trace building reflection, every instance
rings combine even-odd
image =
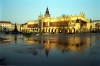
[[[84,51],[85,48],[90,46],[91,45],[90,42],[90,37],[77,37],[71,36],[73,37],[68,37],[64,38],[58,37],[54,38],[56,37],[40,37],[39,35],[38,39],[33,39],[35,40],[31,39],[32,43],[33,41],[33,44],[43,44],[44,46],[44,48],[47,58],[51,49],[57,49],[61,51],[63,53],[67,52],[68,51],[76,52],[80,52]],[[27,40],[30,38],[26,39],[28,38],[23,38],[27,41],[25,42],[29,42],[30,40]]]
[[[0,44],[10,43],[12,41],[10,40],[4,40],[0,42]]]
[[[65,51],[82,51],[85,47],[90,46],[90,38],[86,37],[71,37],[69,38],[68,38],[65,40],[59,43],[57,44],[59,44],[58,47],[60,49],[64,52]]]
[[[20,35],[4,35],[1,37],[6,39],[2,41],[3,45],[5,43],[14,42],[12,41],[16,42],[13,44],[16,44],[19,37],[20,38],[21,38]],[[1,42],[0,41],[0,43],[1,43]]]
[[[33,44],[34,43],[34,39],[32,38],[23,37],[23,41],[24,40],[29,44]]]
[[[6,39],[2,41],[1,40],[0,44],[3,44],[12,42],[12,36],[8,35],[4,35],[1,37]]]
[[[17,42],[17,35],[14,35],[14,39],[16,45]]]

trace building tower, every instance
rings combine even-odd
[[[43,27],[43,14],[42,16],[40,12],[40,15],[38,17],[38,21],[39,23],[38,24],[39,32],[42,33]]]
[[[50,18],[49,10],[47,6],[46,11],[44,17],[45,18]]]

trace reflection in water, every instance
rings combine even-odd
[[[14,35],[15,45],[17,41],[17,35]]]
[[[28,38],[24,36],[23,37],[21,36],[22,39],[28,43],[26,44],[43,44],[43,45],[45,48],[44,47],[46,55],[48,58],[49,52],[51,49],[55,49],[55,48],[62,51],[62,53],[64,53],[68,51],[74,51],[74,52],[78,51],[82,52],[84,49],[85,48],[91,45],[90,42],[90,37],[85,37],[71,36],[67,37],[55,36],[57,37],[53,36],[42,36],[28,37]],[[11,36],[13,35],[7,35],[9,36],[4,36],[2,37],[8,38],[12,41],[15,41],[15,44],[17,44],[18,37],[21,37],[16,35]]]
[[[51,48],[50,44],[45,44],[45,51],[47,58],[49,54],[49,52]]]
[[[41,62],[40,65],[44,64],[43,66],[48,66],[51,63],[53,63],[49,66],[52,66],[52,65],[53,64],[57,64],[53,66],[58,66],[60,66],[58,65],[62,66],[66,65],[67,66],[67,64],[73,64],[72,66],[74,66],[74,63],[79,64],[79,65],[75,65],[75,66],[79,66],[81,63],[85,64],[86,61],[87,65],[89,64],[90,64],[91,60],[96,61],[94,62],[93,62],[94,64],[97,60],[97,63],[95,64],[100,64],[98,63],[100,59],[99,55],[100,57],[100,51],[99,53],[100,47],[100,36],[92,34],[88,36],[88,34],[85,34],[84,36],[81,34],[73,35],[75,34],[71,34],[69,35],[54,35],[56,36],[52,35],[40,35],[36,36],[26,37],[22,35],[6,35],[2,36],[2,37],[12,41],[9,43],[7,42],[6,44],[4,43],[0,45],[0,49],[2,49],[3,53],[2,51],[2,56],[6,58],[8,60],[6,60],[10,65],[10,63],[13,64],[29,64],[27,65],[32,64],[38,66],[40,66],[36,64],[38,63],[36,62]],[[17,62],[21,60],[21,62],[17,63]],[[85,65],[83,65],[83,66],[87,66]],[[48,64],[48,65],[44,65],[47,64]],[[68,65],[70,66],[72,65]],[[6,45],[3,45],[4,44]],[[95,59],[96,57],[96,60]],[[58,63],[59,62],[61,63]]]
[[[55,49],[55,48],[62,51],[62,53],[64,53],[68,51],[72,51],[77,52],[75,51],[79,52],[77,51],[82,52],[87,46],[88,48],[91,44],[90,43],[90,37],[77,37],[73,36],[69,37],[63,37],[57,36],[59,37],[51,36],[40,36],[36,37],[35,39],[35,36],[33,40],[33,38],[28,38],[24,37],[24,39],[27,43],[31,43],[32,41],[32,44],[43,44],[45,48],[44,47],[47,58],[51,49]]]
[[[39,52],[35,50],[33,53],[34,56],[35,54],[35,57],[38,53]]]
[[[0,44],[4,44],[9,43],[13,40],[11,39],[12,37],[7,35],[3,35],[1,37],[6,39],[2,41],[1,40]]]
[[[10,40],[4,40],[0,42],[0,44],[10,43],[12,41]]]
[[[2,38],[7,38],[1,42],[0,43],[4,43],[2,44],[7,43],[14,41],[15,41],[15,45],[17,41],[17,35],[3,35]]]

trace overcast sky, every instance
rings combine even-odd
[[[67,15],[71,15],[78,14],[82,11],[87,15],[85,16],[89,19],[96,20],[98,19],[99,21],[100,17],[100,0],[0,0],[0,12],[1,10],[0,17],[1,17],[0,20],[4,20],[11,21],[13,23],[24,23],[30,20],[33,20],[38,19],[38,14],[39,16],[40,12],[44,15],[47,7],[48,6],[51,16],[52,17],[58,17],[64,14]]]

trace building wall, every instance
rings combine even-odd
[[[21,27],[21,31],[24,32],[28,32],[26,33],[33,32],[39,32],[38,24],[38,20],[30,20],[32,21],[28,21],[25,25],[24,23]]]
[[[75,32],[80,32],[80,23],[75,23],[75,30],[76,28]]]
[[[92,23],[92,30],[100,29],[100,20],[94,20]]]
[[[7,21],[0,21],[0,32],[9,31],[11,31],[12,27],[11,29],[11,22]]]
[[[13,31],[15,27],[15,24],[13,24],[9,21],[0,21],[0,32],[11,31]],[[21,24],[17,24],[17,27],[18,31],[21,31]]]
[[[17,24],[17,28],[20,33],[21,30],[21,24]]]
[[[12,24],[11,26],[12,28],[12,32],[14,29],[15,24]]]

